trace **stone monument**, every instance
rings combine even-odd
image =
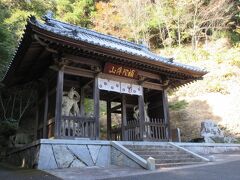
[[[231,143],[235,141],[236,141],[236,139],[232,137],[230,137],[224,136],[224,134],[222,130],[218,127],[218,125],[211,120],[206,120],[202,122],[201,123],[201,135],[206,143]]]

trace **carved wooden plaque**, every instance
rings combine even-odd
[[[123,66],[110,63],[106,63],[104,69],[104,73],[115,75],[119,76],[124,77],[135,79],[138,79],[138,73],[136,69]]]

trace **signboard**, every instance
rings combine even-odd
[[[104,69],[104,73],[112,74],[115,75],[129,78],[138,79],[138,73],[136,69],[131,68],[123,66],[110,63],[106,63]]]
[[[142,86],[133,84],[126,83],[115,81],[110,80],[106,79],[98,78],[98,88],[102,90],[112,91],[115,92],[128,94],[135,95],[142,95],[143,93],[143,91]]]

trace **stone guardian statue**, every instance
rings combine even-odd
[[[69,116],[78,116],[80,112],[78,104],[79,100],[80,102],[80,97],[79,93],[75,90],[76,89],[72,87],[69,92],[65,92],[63,93],[62,104],[62,115]]]

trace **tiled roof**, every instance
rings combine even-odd
[[[43,16],[45,23],[40,23],[42,22],[35,20],[37,19],[31,20],[30,21],[30,22],[40,28],[50,32],[77,40],[89,43],[98,46],[107,48],[126,53],[127,54],[144,57],[145,58],[151,61],[159,61],[167,65],[174,66],[172,67],[177,67],[192,71],[206,73],[204,70],[197,67],[191,66],[176,62],[173,61],[172,58],[165,58],[153,53],[145,46],[144,45],[135,43],[115,37],[84,28],[78,26],[63,22],[57,20],[52,18],[51,14],[46,14],[48,15]]]

